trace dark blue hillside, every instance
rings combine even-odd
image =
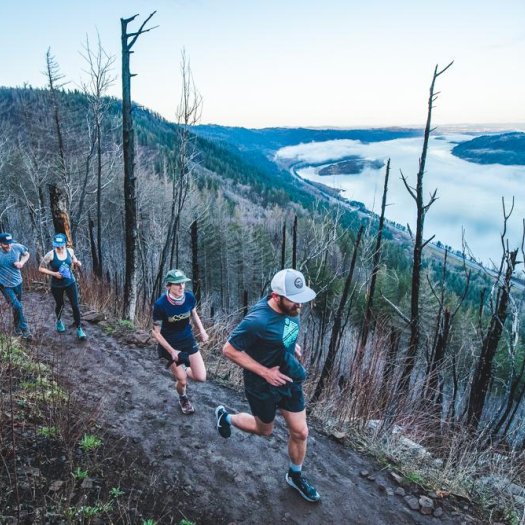
[[[283,147],[302,143],[317,142],[341,139],[358,140],[364,142],[375,142],[420,136],[422,135],[422,130],[416,129],[387,128],[373,129],[351,129],[347,130],[331,129],[281,128],[275,128],[253,129],[212,125],[202,125],[192,128],[196,134],[211,140],[229,144],[242,151],[252,151],[256,150],[268,152],[277,150]]]
[[[484,135],[459,144],[453,148],[452,153],[456,156],[464,160],[480,164],[524,165],[525,165],[525,133],[521,132],[513,132],[496,135]]]

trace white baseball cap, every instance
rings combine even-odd
[[[316,296],[316,292],[315,292],[305,284],[305,279],[302,273],[294,269],[284,269],[275,274],[271,282],[271,288],[274,293],[285,297],[291,301],[297,303],[304,303],[313,300]]]

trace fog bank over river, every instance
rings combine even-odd
[[[525,166],[482,165],[468,162],[451,155],[451,151],[456,143],[472,139],[471,135],[438,135],[430,139],[424,179],[425,203],[436,187],[438,199],[427,213],[425,225],[425,239],[435,234],[435,241],[439,241],[461,251],[462,228],[474,256],[487,264],[490,260],[499,261],[501,254],[502,208],[501,201],[503,196],[509,210],[514,196],[515,200],[514,211],[508,225],[510,248],[518,247],[521,242],[522,221],[525,216]],[[325,166],[348,156],[357,155],[371,161],[392,159],[387,202],[387,218],[404,225],[408,224],[415,230],[416,205],[401,181],[400,170],[406,176],[410,185],[415,185],[423,139],[420,137],[365,144],[354,140],[339,140],[301,144],[280,149],[276,154],[276,160],[302,164],[296,173],[305,179],[321,183],[342,190],[342,195],[348,199],[363,202],[368,209],[379,213],[384,183],[385,167],[378,169],[367,167],[359,174],[344,174],[320,176],[318,171]]]

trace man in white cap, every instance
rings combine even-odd
[[[288,449],[290,464],[285,478],[288,484],[299,492],[308,501],[315,502],[320,499],[318,492],[302,474],[302,465],[306,454],[308,431],[302,383],[306,377],[306,372],[297,358],[301,356],[301,349],[296,342],[300,326],[299,316],[302,304],[315,298],[316,293],[306,285],[303,273],[293,269],[286,269],[278,272],[271,281],[271,294],[257,302],[247,315],[234,330],[223,348],[223,352],[226,357],[244,369],[245,391],[252,413],[229,414],[221,404],[215,411],[218,433],[225,438],[230,437],[232,425],[242,431],[265,436],[272,435],[276,410],[279,409],[286,422],[289,434]]]
[[[3,232],[0,235],[0,291],[12,308],[16,333],[26,339],[31,339],[31,334],[24,313],[22,301],[22,277],[21,270],[30,256],[28,249],[21,244],[15,242],[11,234]]]

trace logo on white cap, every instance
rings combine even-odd
[[[305,285],[305,280],[302,273],[294,269],[285,269],[276,273],[271,282],[271,288],[273,292],[285,297],[291,301],[298,303],[304,303],[310,301],[316,297],[316,293],[312,289]]]

